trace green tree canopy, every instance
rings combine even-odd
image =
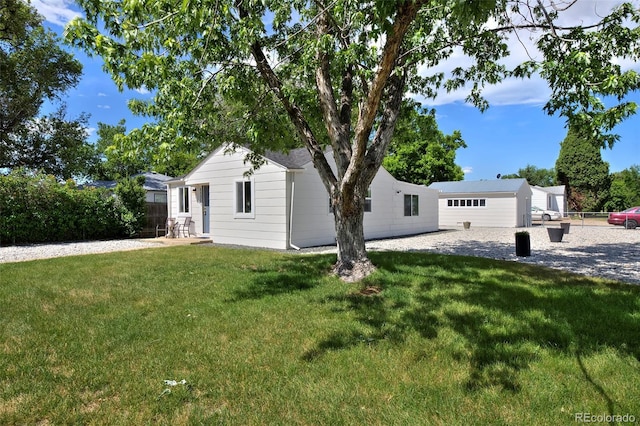
[[[462,168],[455,163],[456,149],[467,147],[458,130],[450,135],[445,135],[438,128],[434,110],[426,111],[414,102],[405,102],[401,111],[389,148],[389,153],[383,161],[383,166],[397,179],[417,184],[428,185],[433,182],[462,180],[465,176]]]
[[[0,168],[27,167],[33,169],[41,169],[64,179],[76,174],[86,174],[93,157],[91,148],[86,142],[87,134],[85,130],[87,123],[86,114],[69,121],[65,116],[65,109],[62,105],[56,112],[44,117],[39,117],[41,107],[45,101],[58,101],[61,94],[78,84],[82,69],[81,64],[60,47],[60,41],[55,34],[42,27],[42,18],[23,0],[0,0]]]
[[[97,151],[100,157],[100,161],[93,172],[93,178],[97,180],[116,180],[127,177],[146,171],[149,163],[145,162],[145,156],[141,155],[132,155],[136,152],[121,149],[121,140],[125,137],[126,131],[126,120],[122,119],[115,125],[111,125],[99,122],[97,132],[98,138],[95,145]]]
[[[11,150],[4,153],[5,162],[3,166],[11,169],[24,168],[31,170],[39,170],[45,173],[53,175],[62,180],[66,179],[87,177],[98,161],[94,147],[86,141],[87,137],[88,116],[84,114],[75,119],[71,120],[66,117],[65,109],[63,108],[54,113],[32,120],[30,125],[11,135]]]
[[[525,178],[530,185],[545,187],[553,186],[557,184],[557,178],[555,169],[550,169],[538,168],[535,166],[528,164],[525,168],[519,169],[516,174],[503,175],[501,179],[521,178]]]
[[[569,7],[561,10],[542,0],[495,1],[423,0],[322,1],[290,0],[186,0],[179,2],[133,0],[79,1],[87,17],[73,21],[67,28],[68,41],[105,60],[105,67],[119,86],[146,87],[157,94],[151,103],[133,103],[134,111],[158,118],[158,124],[146,130],[161,142],[161,155],[181,151],[193,152],[196,138],[211,135],[220,114],[218,99],[233,100],[240,108],[232,118],[245,120],[246,133],[254,150],[284,148],[294,137],[308,149],[333,205],[338,246],[336,272],[350,280],[367,274],[373,269],[364,246],[363,215],[366,193],[388,150],[404,97],[409,93],[435,98],[441,89],[455,90],[470,85],[468,100],[483,109],[488,106],[481,89],[509,77],[528,77],[538,72],[552,87],[552,97],[545,110],[558,114],[587,129],[602,143],[612,140],[604,134],[617,122],[635,112],[635,104],[624,102],[624,96],[639,86],[638,74],[619,67],[619,56],[637,60],[639,33],[635,25],[640,15],[631,4],[622,5],[603,17],[595,15],[591,24],[582,17],[571,26],[558,24],[561,15],[570,15]],[[535,30],[540,57],[509,70],[501,59],[509,55],[505,37],[517,30]],[[455,69],[450,79],[434,68],[456,52],[462,52],[472,59],[469,67]],[[612,108],[603,106],[600,95],[613,95],[622,101]],[[331,145],[336,168],[332,168],[324,155],[326,145]]]
[[[605,204],[606,211],[619,211],[636,206],[640,206],[640,165],[634,165],[629,168],[612,174],[611,177],[611,183],[608,200]]]
[[[559,156],[556,162],[557,180],[566,187],[569,208],[576,211],[600,211],[607,198],[610,185],[609,164],[602,160],[601,148],[598,142],[581,131],[570,129],[566,137],[562,142]]]

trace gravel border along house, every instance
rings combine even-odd
[[[640,244],[640,230],[627,230],[621,227],[605,226],[582,226],[574,224],[560,243],[550,243],[545,227],[537,226],[526,228],[531,234],[531,257],[516,257],[514,232],[525,228],[487,228],[473,227],[467,230],[459,228],[408,237],[369,241],[366,248],[371,251],[397,250],[402,251],[419,251],[476,256],[533,264],[569,271],[589,276],[595,276],[617,280],[633,284],[640,284],[640,256],[637,251]],[[23,261],[35,259],[104,252],[140,249],[163,246],[153,240],[120,240],[106,241],[0,247],[0,263]],[[314,253],[335,252],[335,247],[319,247],[302,250],[301,253]]]

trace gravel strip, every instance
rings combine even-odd
[[[419,251],[484,257],[545,266],[569,271],[585,275],[613,279],[634,284],[640,284],[640,257],[638,250],[640,243],[640,229],[631,230],[610,226],[578,226],[572,225],[569,234],[565,234],[561,243],[550,243],[546,228],[538,226],[527,229],[531,236],[531,257],[519,257],[515,255],[515,228],[472,228],[466,231],[461,228],[402,238],[367,241],[367,249],[373,251]],[[138,249],[163,246],[161,244],[136,240],[103,241],[0,247],[0,263],[74,255]],[[302,249],[300,253],[335,253],[335,247],[319,247],[308,249]]]
[[[124,251],[156,247],[162,247],[162,245],[157,243],[153,243],[136,240],[110,240],[106,241],[71,242],[67,243],[40,244],[0,247],[0,263],[27,261],[30,260],[99,253],[104,253],[116,251]]]

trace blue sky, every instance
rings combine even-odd
[[[541,109],[549,91],[543,81],[534,79],[529,81],[511,80],[487,89],[485,93],[492,107],[483,113],[463,102],[467,92],[444,93],[435,101],[424,101],[426,107],[435,108],[440,129],[447,134],[459,129],[468,147],[457,151],[456,163],[465,170],[465,180],[494,179],[497,174],[510,174],[530,164],[540,168],[553,168],[559,152],[560,143],[567,134],[563,118],[547,116]],[[107,74],[102,71],[102,60],[97,57],[89,58],[82,51],[71,50],[84,67],[82,80],[76,88],[67,92],[64,100],[69,116],[74,118],[83,112],[90,114],[90,141],[96,141],[95,131],[98,122],[114,125],[125,118],[128,131],[145,123],[146,119],[133,116],[127,107],[127,100],[134,98],[147,99],[152,96],[144,91],[127,90],[121,93]],[[609,163],[611,172],[619,171],[634,165],[640,165],[640,115],[635,115],[615,129],[621,140],[611,149],[602,150],[603,159]],[[64,24],[79,13],[71,0],[33,0],[32,4],[47,20],[45,24],[58,34],[62,34]],[[595,12],[602,13],[602,5],[610,6],[614,2],[606,0],[585,0],[571,17],[589,22],[586,16]],[[522,37],[511,45],[513,55],[506,63],[527,59],[523,55],[536,55],[531,46],[524,46],[528,41]],[[466,58],[456,54],[447,64],[442,65],[443,71],[468,62]],[[640,94],[636,93],[630,98],[640,104]],[[639,70],[639,64],[622,64]]]

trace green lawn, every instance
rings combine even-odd
[[[477,258],[411,253],[371,253],[380,270],[360,286],[346,284],[326,274],[335,258],[330,255],[299,256],[265,251],[188,246],[74,257],[0,265],[0,424],[309,424],[451,425],[484,424],[575,424],[576,412],[597,415],[630,415],[640,422],[640,287],[598,280],[522,264]],[[167,386],[163,380],[184,380],[186,384]]]

